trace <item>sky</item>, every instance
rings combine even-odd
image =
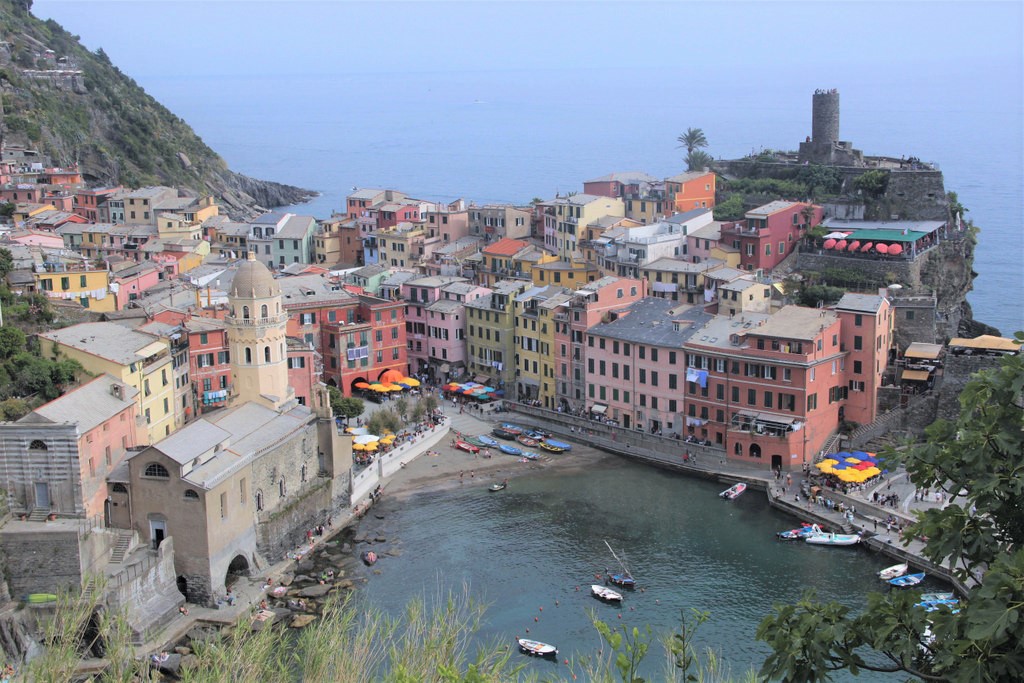
[[[843,65],[883,71],[897,65],[913,74],[921,64],[936,68],[931,77],[941,77],[942,69],[972,72],[978,78],[1004,79],[1007,68],[1021,71],[1023,3],[1019,2],[488,2],[357,2],[286,0],[35,0],[32,11],[37,17],[55,19],[92,49],[102,47],[117,65],[142,84],[148,75],[186,74],[227,75],[257,71],[270,74],[359,72],[364,73],[459,71],[520,69],[537,71],[588,68],[608,70],[666,68],[678,74],[681,84],[692,78],[714,78],[716,71],[746,70],[786,78],[795,69]]]

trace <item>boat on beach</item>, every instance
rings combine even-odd
[[[591,592],[593,596],[603,601],[613,603],[621,603],[623,598],[622,594],[607,587],[595,584],[591,584]]]
[[[888,567],[878,572],[878,576],[881,580],[886,581],[904,575],[908,569],[908,563],[903,563]]]
[[[517,436],[527,430],[521,426],[510,423],[501,423],[500,428],[512,433]]]
[[[956,602],[954,593],[950,592],[943,592],[939,593],[923,593],[920,597],[920,601],[923,603],[938,603],[950,601]]]
[[[493,435],[501,439],[508,440],[514,440],[518,436],[517,432],[510,431],[502,427],[495,427],[492,431]]]
[[[511,455],[518,456],[523,454],[522,450],[514,446],[507,444],[502,443],[498,445],[498,449],[503,453]]]
[[[518,643],[521,652],[530,655],[544,657],[548,656],[552,657],[558,654],[557,648],[553,645],[538,641],[523,638],[519,638]]]
[[[559,452],[566,451],[570,451],[573,446],[569,443],[560,441],[548,438],[547,437],[544,441],[548,446],[554,449],[559,449],[558,453]]]
[[[747,489],[747,484],[743,482],[738,482],[726,490],[721,492],[718,497],[728,500],[733,500],[743,493]]]
[[[925,577],[925,573],[921,572],[922,573],[908,574],[888,580],[889,584],[896,587],[911,587],[917,585],[922,582]]]
[[[525,435],[520,435],[515,438],[522,445],[528,447],[537,447],[539,443],[536,439],[529,437]]]
[[[491,492],[495,492],[503,490],[507,487],[507,480],[500,483],[491,484],[487,489]]]
[[[555,445],[561,442],[540,441],[538,445],[545,450],[549,452],[556,453],[560,453],[565,452],[566,449],[561,447],[560,445]]]
[[[812,526],[812,533],[804,537],[805,542],[810,544],[832,546],[848,546],[858,544],[861,540],[861,536],[854,534],[838,534],[825,532],[816,524]]]
[[[498,443],[495,439],[487,435],[481,435],[476,437],[476,440],[480,442],[480,444],[489,447],[497,447]]]

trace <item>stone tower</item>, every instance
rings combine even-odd
[[[840,97],[837,89],[819,90],[812,95],[812,142],[816,145],[829,145],[839,142],[839,129]]]
[[[230,287],[229,296],[230,315],[226,319],[233,386],[232,403],[257,402],[277,410],[286,409],[295,403],[294,391],[288,382],[286,335],[287,315],[283,309],[281,289],[266,266],[255,260],[253,252],[249,252],[247,260],[240,265]]]

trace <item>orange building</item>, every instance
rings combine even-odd
[[[667,178],[665,182],[666,204],[677,212],[685,212],[697,208],[713,208],[715,204],[716,174],[712,172],[698,171],[691,171]]]

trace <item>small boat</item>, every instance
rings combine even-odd
[[[529,447],[537,447],[539,442],[535,439],[527,436],[523,434],[520,435],[515,438],[521,445]]]
[[[622,588],[631,589],[635,589],[636,585],[635,579],[629,574],[625,572],[607,574],[607,581]]]
[[[558,652],[557,648],[553,645],[528,639],[520,638],[518,644],[521,651],[526,654],[536,656],[556,656]]]
[[[25,599],[27,603],[34,604],[42,604],[56,601],[58,597],[56,594],[44,593],[33,593],[27,595]]]
[[[621,603],[623,595],[605,586],[594,584],[591,587],[591,591],[593,596],[603,601],[615,603]]]
[[[888,567],[878,572],[878,576],[881,580],[886,581],[904,575],[908,569],[908,564],[904,563]]]
[[[747,489],[747,484],[743,482],[738,482],[726,490],[720,493],[719,497],[729,500],[733,500],[743,493]]]
[[[489,436],[485,435],[481,435],[476,437],[477,441],[481,444],[488,447],[496,447],[498,443],[497,441]]]
[[[812,526],[812,532],[804,538],[805,542],[810,544],[832,546],[848,546],[857,544],[861,541],[861,537],[855,534],[844,534],[826,533],[816,524]]]
[[[801,527],[784,531],[777,532],[777,537],[781,540],[794,540],[803,538],[815,532],[811,524],[805,523]]]
[[[514,446],[507,444],[502,443],[498,445],[498,448],[501,452],[506,454],[518,456],[523,454],[522,450]]]
[[[604,542],[620,567],[620,571],[615,573],[607,572],[606,580],[611,583],[622,588],[633,589],[636,587],[636,582],[629,569],[623,561],[618,556],[607,541]]]
[[[500,428],[512,433],[517,436],[527,430],[523,427],[510,423],[501,423]]]
[[[534,428],[525,432],[525,435],[538,441],[540,441],[550,436],[550,433],[543,430]]]
[[[507,481],[493,484],[488,487],[489,492],[495,492],[503,490],[507,487]]]
[[[538,453],[529,451],[521,451],[521,457],[527,460],[536,461],[540,459],[540,455]]]
[[[547,445],[562,451],[570,451],[572,447],[570,443],[558,441],[548,438],[544,440]]]
[[[959,601],[955,599],[951,599],[947,600],[940,600],[926,601],[922,600],[914,605],[922,607],[927,611],[931,612],[936,610],[940,607],[944,606],[948,607],[952,610],[956,611],[959,606]]]
[[[561,453],[565,451],[565,449],[555,445],[553,443],[546,441],[542,441],[537,445],[545,450],[549,452],[556,453]]]
[[[507,430],[501,427],[497,427],[492,430],[492,434],[497,437],[501,439],[508,440],[514,440],[518,434],[518,433]]]
[[[378,558],[377,554],[373,551],[363,551],[360,556],[362,560],[367,566],[371,566],[376,563]]]
[[[897,587],[909,587],[914,586],[922,582],[925,577],[925,573],[921,572],[922,573],[909,574],[891,579],[887,582],[891,585]]]

